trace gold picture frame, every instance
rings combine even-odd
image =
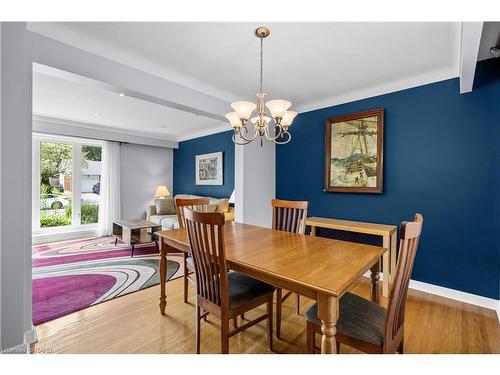
[[[325,191],[332,192],[361,193],[383,193],[383,155],[384,109],[375,109],[368,111],[335,117],[325,120],[325,151],[324,174],[324,185]]]

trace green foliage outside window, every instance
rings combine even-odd
[[[40,145],[41,179],[42,184],[49,184],[49,177],[59,177],[59,174],[63,174],[68,176],[72,174],[71,166],[72,167],[72,144],[42,142]],[[101,161],[102,155],[102,148],[99,146],[82,145],[82,166],[86,167],[88,165],[88,161]]]
[[[44,211],[40,211],[40,226],[43,228],[47,227],[64,226],[71,225],[71,217],[68,218],[67,215],[52,215],[44,213]]]
[[[97,204],[86,203],[82,203],[80,209],[81,224],[87,224],[98,223],[98,217],[99,205]],[[72,214],[72,209],[71,205],[65,206],[65,216],[71,220]]]
[[[41,183],[49,185],[49,177],[58,177],[60,173],[67,175],[71,175],[72,145],[60,143],[50,143],[42,142],[40,145],[40,157],[41,179]]]
[[[98,216],[99,206],[96,204],[82,204],[81,207],[81,224],[85,224],[98,223]]]
[[[99,146],[82,145],[82,157],[84,160],[95,161],[101,161],[102,155],[102,148]]]

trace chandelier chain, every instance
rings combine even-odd
[[[261,38],[260,41],[260,77],[259,88],[261,94],[263,91],[263,38]]]

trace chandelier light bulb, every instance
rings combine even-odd
[[[231,126],[236,129],[241,128],[242,124],[240,119],[237,113],[235,112],[230,112],[225,115],[225,116],[228,120],[229,121]]]
[[[281,125],[285,127],[289,127],[292,123],[294,119],[297,116],[297,112],[293,111],[287,111],[284,115],[281,121]]]
[[[271,100],[266,103],[266,107],[270,110],[271,114],[274,119],[282,119],[289,108],[291,107],[292,103],[288,101],[284,100]]]
[[[240,119],[245,120],[245,121],[249,119],[252,113],[256,108],[256,104],[248,101],[237,101],[239,102],[234,102],[230,105],[235,111]]]
[[[270,124],[271,118],[267,116],[264,116],[262,117],[266,125]],[[249,120],[254,124],[258,123],[257,122],[260,118],[259,116],[254,116],[256,117],[253,117]]]

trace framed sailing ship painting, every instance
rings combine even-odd
[[[326,120],[325,127],[325,152],[324,179],[325,191],[334,192],[365,193],[382,193],[383,183],[383,125],[384,109],[379,109],[335,117]]]

